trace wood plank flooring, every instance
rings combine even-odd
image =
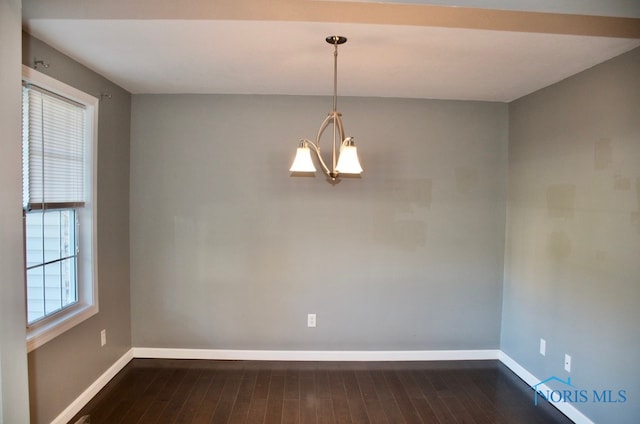
[[[498,361],[370,362],[274,362],[134,359],[69,423],[74,424],[81,416],[90,415],[91,424],[126,424],[283,423],[359,423],[506,424],[563,424],[572,422],[552,406],[546,403],[533,406],[533,390]]]

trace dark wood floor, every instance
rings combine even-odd
[[[550,404],[534,406],[532,390],[499,361],[410,362],[278,362],[133,359],[70,423],[75,423],[81,416],[89,414],[91,424],[140,423],[382,423],[474,423],[478,424],[499,423],[509,424],[528,423],[572,423]]]

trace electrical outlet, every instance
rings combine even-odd
[[[107,342],[106,333],[106,329],[102,329],[100,333],[101,341],[101,346],[105,346]]]
[[[316,314],[308,314],[307,321],[307,326],[310,327],[316,327]]]
[[[565,354],[564,369],[568,372],[572,371],[571,370],[571,356],[567,354]]]
[[[541,355],[544,356],[546,355],[546,343],[545,339],[541,338],[540,341],[540,345],[539,350]]]

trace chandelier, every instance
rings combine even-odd
[[[338,45],[346,43],[347,38],[342,36],[328,36],[325,41],[334,46],[334,74],[333,109],[321,124],[316,137],[315,143],[307,139],[301,139],[290,172],[295,173],[312,173],[316,171],[311,155],[312,149],[315,154],[324,172],[332,181],[337,179],[340,174],[361,174],[363,170],[359,162],[353,137],[345,137],[341,114],[337,109],[337,67]],[[331,160],[331,167],[327,166],[321,154],[320,145],[321,136],[331,123],[333,131],[333,140]]]

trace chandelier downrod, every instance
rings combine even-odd
[[[337,67],[338,49],[338,45],[346,43],[347,38],[342,36],[326,36],[326,42],[330,44],[334,45],[334,79],[333,83],[334,87],[333,94],[333,111],[336,112],[337,110]]]

